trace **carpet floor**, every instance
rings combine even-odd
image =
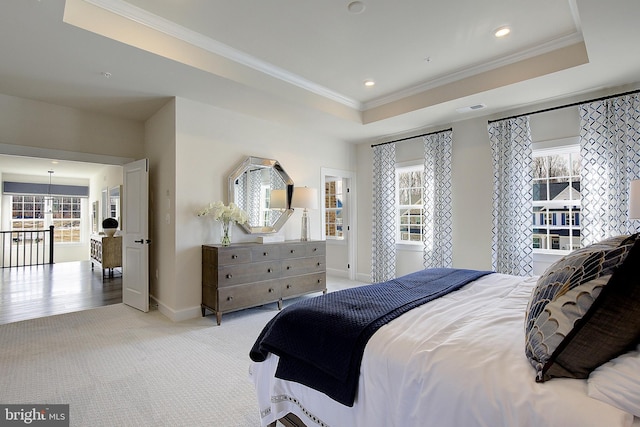
[[[90,310],[0,325],[0,377],[2,381],[0,404],[70,404],[70,426],[205,426],[242,427],[259,425],[259,416],[253,388],[248,372],[250,362],[248,351],[264,325],[277,311],[276,304],[225,314],[221,327],[216,326],[214,316],[174,323],[157,311],[143,313],[120,303]]]

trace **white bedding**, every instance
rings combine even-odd
[[[633,416],[587,395],[587,380],[556,379],[543,383],[535,383],[535,373],[524,354],[524,317],[527,304],[535,279],[491,273],[458,291],[414,309],[389,323],[376,332],[368,343],[363,357],[357,397],[353,407],[347,407],[310,388],[274,377],[278,357],[270,354],[265,362],[251,364],[250,371],[257,393],[262,425],[265,426],[290,412],[302,419],[307,426],[353,427],[392,426],[402,427],[509,426],[615,427],[636,425]]]

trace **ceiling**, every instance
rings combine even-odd
[[[7,0],[0,2],[0,93],[141,121],[151,116],[172,96],[183,97],[355,143],[373,141],[445,125],[479,115],[486,115],[640,81],[640,56],[637,52],[640,35],[640,0],[447,0],[363,0],[359,3],[348,0],[270,0]],[[493,30],[508,24],[513,32],[503,39],[494,38]],[[484,109],[458,111],[482,103]],[[366,79],[375,79],[375,87],[365,87]]]

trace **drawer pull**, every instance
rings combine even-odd
[[[290,283],[289,285],[288,283],[286,286],[286,289],[290,289],[291,287]]]
[[[292,254],[296,251],[293,249],[291,249],[290,252]]]
[[[292,268],[289,266],[287,266],[286,269],[289,270]]]
[[[237,260],[238,256],[234,254],[234,255],[231,256],[231,259],[235,260],[236,258]]]
[[[226,277],[227,279],[231,279],[232,278],[232,274],[227,274]]]
[[[227,299],[227,301],[232,301],[233,299],[233,297],[232,296],[228,296]]]
[[[275,292],[274,291],[274,289],[273,288],[269,288],[268,292],[271,293]]]
[[[315,246],[313,249],[313,252],[316,252],[317,250],[317,249]]]
[[[268,256],[268,252],[263,252],[263,256]]]
[[[271,273],[272,271],[271,267],[270,269],[269,267],[267,270],[267,273]]]
[[[321,279],[318,279],[317,282],[319,284],[322,282]]]
[[[317,262],[317,266],[320,266],[322,264],[319,262]]]

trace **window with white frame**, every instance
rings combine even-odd
[[[344,240],[344,190],[343,180],[338,177],[327,176],[325,184],[325,235],[327,240]]]
[[[544,252],[570,251],[580,247],[580,161],[579,146],[573,145],[560,148],[533,150],[533,210],[532,215],[533,237],[533,247],[535,251]]]
[[[423,196],[423,165],[413,165],[409,166],[396,166],[397,215],[397,243],[408,244],[422,244],[424,231]]]
[[[11,229],[16,232],[25,231],[46,230],[50,225],[54,225],[54,243],[77,243],[81,241],[81,197],[63,196],[46,197],[42,195],[24,195],[11,195],[12,215]]]

